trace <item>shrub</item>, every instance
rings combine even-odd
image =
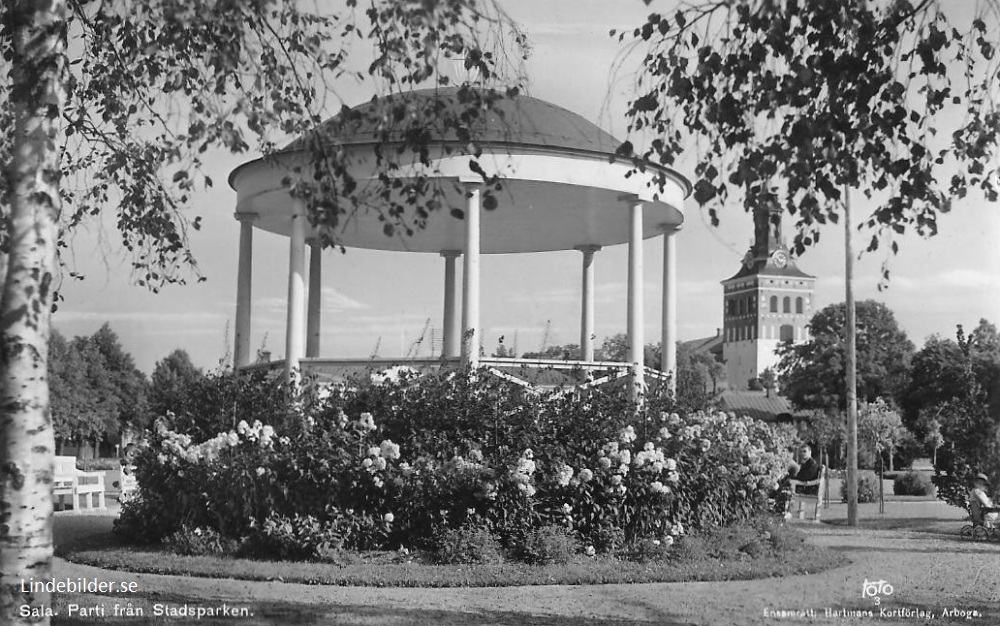
[[[564,564],[573,559],[579,549],[579,542],[575,536],[564,527],[549,525],[529,531],[523,540],[519,553],[522,560],[528,563],[540,565],[549,564]]]
[[[247,545],[249,554],[255,557],[300,560],[315,560],[328,561],[337,558],[343,545],[346,532],[335,524],[324,523],[310,516],[295,516],[287,517],[272,513],[252,534]]]
[[[626,546],[619,551],[619,556],[624,559],[640,563],[660,562],[672,558],[672,553],[677,545],[673,537],[669,537],[662,539],[648,538],[637,540]]]
[[[934,494],[934,487],[929,476],[923,473],[915,471],[910,471],[896,477],[893,483],[893,490],[895,495],[927,496]]]
[[[858,503],[866,503],[877,502],[879,498],[879,478],[873,471],[859,470],[857,475],[858,487]],[[840,495],[843,502],[847,502],[846,483],[846,476],[840,487]]]
[[[177,554],[193,556],[212,555],[233,555],[239,550],[239,543],[232,539],[227,539],[211,528],[207,528],[182,526],[182,528],[164,539],[163,544],[169,550]]]
[[[445,529],[440,531],[435,540],[435,547],[434,558],[436,562],[444,564],[497,564],[503,561],[500,545],[495,536],[483,525],[466,524],[456,529]]]
[[[544,560],[545,528],[554,526],[605,553],[651,537],[665,537],[677,523],[696,529],[754,517],[767,509],[767,495],[787,466],[792,433],[750,419],[717,413],[672,414],[670,397],[655,392],[646,397],[647,415],[636,415],[625,387],[546,395],[533,394],[497,377],[450,372],[432,376],[404,376],[377,384],[361,379],[333,386],[323,398],[309,394],[279,408],[265,402],[262,415],[276,422],[264,425],[246,404],[220,415],[211,401],[207,416],[159,419],[134,458],[141,495],[125,505],[115,531],[134,542],[158,542],[186,527],[210,528],[228,539],[250,538],[249,552],[281,558],[319,559],[346,549],[376,549],[402,545],[426,549],[441,546],[441,532],[483,527],[502,548],[517,554],[531,537],[542,546],[528,551]],[[251,397],[273,398],[277,388],[265,381]],[[250,383],[228,380],[219,383],[227,391]],[[208,437],[205,424],[224,425],[218,434]],[[191,434],[177,431],[177,424],[196,424]]]

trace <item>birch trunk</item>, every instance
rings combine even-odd
[[[49,408],[47,365],[51,310],[54,294],[59,211],[59,123],[65,95],[66,0],[17,0],[5,14],[4,29],[14,37],[10,95],[16,116],[12,158],[5,173],[11,188],[7,238],[0,253],[5,259],[0,300],[0,518],[0,624],[49,624],[49,618],[20,617],[24,604],[42,612],[51,605],[48,594],[23,593],[20,581],[45,580],[51,577],[52,543],[52,483],[54,439]]]

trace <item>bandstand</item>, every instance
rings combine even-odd
[[[647,376],[667,377],[676,370],[676,235],[683,222],[683,201],[690,192],[690,182],[672,169],[650,165],[643,171],[630,173],[632,162],[613,159],[619,141],[583,117],[541,100],[521,95],[499,99],[488,113],[476,141],[483,152],[477,161],[488,174],[499,174],[504,184],[495,210],[482,210],[483,177],[470,169],[470,156],[452,149],[457,140],[445,130],[431,142],[431,167],[421,169],[449,182],[445,204],[463,209],[463,220],[440,210],[410,237],[386,236],[376,210],[360,211],[331,234],[344,247],[440,255],[443,261],[442,320],[444,340],[440,359],[380,359],[387,365],[435,366],[464,363],[527,384],[509,371],[514,366],[526,365],[603,372],[602,377],[585,379],[584,386],[631,375],[634,391],[641,392]],[[236,218],[240,223],[239,255],[234,367],[283,367],[286,374],[320,372],[336,366],[361,365],[361,360],[324,357],[320,351],[321,253],[316,230],[308,221],[302,201],[291,196],[282,182],[310,159],[311,152],[294,144],[274,155],[242,164],[230,174],[229,183],[237,193]],[[581,255],[580,361],[547,361],[480,357],[480,255],[528,253],[577,249]],[[255,228],[289,237],[288,300],[284,360],[256,366],[250,363],[250,332],[252,316],[252,247]],[[603,247],[628,244],[627,291],[628,364],[594,362],[594,266]],[[662,360],[658,371],[643,366],[643,244],[656,236],[663,240],[662,329]],[[374,176],[371,165],[376,144],[372,125],[363,122],[336,138],[358,169],[354,177],[360,180]],[[447,106],[459,106],[454,89],[436,89],[397,95],[389,98],[435,99]],[[662,188],[652,182],[659,173],[667,182]],[[459,258],[462,264],[462,287],[457,284]],[[385,99],[358,107],[386,106]],[[405,178],[409,171],[402,167],[394,175]]]

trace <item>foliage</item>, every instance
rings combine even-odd
[[[579,550],[579,541],[565,526],[547,525],[530,530],[523,539],[519,551],[522,560],[530,564],[542,565],[567,563],[573,559]]]
[[[482,525],[468,523],[459,528],[443,528],[435,538],[435,561],[444,564],[493,564],[503,562],[503,557],[499,543],[489,529]]]
[[[858,503],[869,503],[878,501],[879,495],[879,479],[874,471],[866,470],[859,470],[857,473],[858,491]],[[840,487],[840,496],[843,502],[847,502],[846,487],[846,477]]]
[[[809,324],[810,338],[806,343],[780,345],[779,382],[785,396],[798,407],[811,409],[846,408],[844,342],[846,306],[842,303],[827,306],[815,314]],[[882,303],[871,299],[856,303],[857,397],[860,402],[871,402],[880,397],[896,398],[908,382],[910,360],[914,347],[898,324],[891,310]]]
[[[926,408],[922,415],[928,424],[935,420],[940,424],[940,437],[945,445],[937,450],[934,482],[938,489],[938,497],[952,505],[965,508],[970,477],[983,471],[994,480],[1000,477],[1000,396],[996,387],[995,377],[1000,375],[1000,352],[996,329],[983,319],[975,331],[967,336],[960,325],[957,330],[956,343],[959,350],[959,359],[955,374],[958,382],[951,398]]]
[[[988,404],[993,415],[1000,419],[1000,340],[995,326],[982,318],[977,326],[967,337],[960,325],[956,334],[957,341],[934,336],[929,338],[922,349],[914,355],[910,383],[902,401],[905,422],[923,436],[930,431],[930,424],[941,404],[954,399],[979,395],[982,401]]]
[[[117,441],[122,430],[128,428],[139,430],[145,425],[147,413],[147,382],[145,377],[135,366],[131,356],[123,350],[119,338],[106,322],[91,337],[77,337],[68,342],[58,331],[53,331],[50,341],[49,379],[53,425],[57,441],[69,443]]]
[[[272,511],[258,527],[254,528],[245,544],[245,551],[256,556],[286,560],[310,560],[325,561],[338,560],[344,541],[344,534],[335,523],[323,523],[309,515],[300,515],[284,516]]]
[[[934,494],[934,486],[930,477],[921,472],[909,471],[896,477],[893,484],[893,494],[898,495],[925,496]]]
[[[185,404],[185,398],[194,392],[196,383],[202,378],[203,374],[200,368],[195,367],[186,351],[182,349],[176,349],[164,358],[156,363],[152,374],[149,395],[149,409],[152,415],[164,415],[169,411],[175,411]]]
[[[172,552],[183,555],[195,556],[214,555],[222,556],[235,554],[237,550],[237,543],[231,539],[226,539],[213,528],[189,527],[184,525],[179,530],[165,538],[163,542],[164,546]]]
[[[694,145],[699,149],[693,198],[718,222],[718,212],[726,205],[754,210],[776,193],[784,210],[797,217],[796,254],[818,240],[821,226],[840,219],[845,187],[860,190],[876,204],[862,227],[872,233],[870,252],[887,240],[896,252],[894,236],[912,229],[924,236],[937,233],[937,214],[950,211],[952,201],[977,188],[990,201],[996,201],[1000,120],[995,91],[998,40],[995,14],[985,5],[967,22],[954,24],[937,2],[804,2],[797,0],[748,2],[697,2],[682,6],[673,16],[655,11],[630,34],[643,61],[627,113],[630,133],[647,133],[654,139],[641,151],[628,142],[618,148],[621,155],[669,165]]]
[[[891,456],[894,452],[896,447],[902,443],[906,433],[899,414],[881,398],[877,398],[874,402],[864,403],[859,407],[858,416],[858,431],[859,439],[863,439],[873,450],[877,458],[884,457],[884,452],[888,451]]]
[[[231,370],[221,370],[204,375],[194,376],[183,382],[184,389],[182,393],[158,396],[159,417],[166,418],[173,429],[190,436],[195,443],[206,441],[220,432],[236,429],[242,415],[279,427],[294,419],[294,408],[289,405],[290,392],[286,384],[262,371],[247,373],[238,373]]]
[[[402,545],[433,548],[444,531],[470,527],[486,529],[509,552],[535,559],[549,540],[542,528],[559,527],[578,536],[583,543],[607,551],[642,538],[661,538],[690,528],[727,523],[765,511],[769,491],[787,463],[791,436],[769,425],[730,415],[695,413],[685,417],[665,411],[672,406],[669,397],[650,395],[646,404],[658,417],[644,419],[630,408],[627,389],[536,395],[484,373],[448,373],[420,377],[404,375],[377,383],[354,380],[301,400],[292,414],[271,414],[276,426],[240,421],[236,428],[203,440],[175,431],[163,419],[135,460],[141,496],[125,506],[117,526],[120,533],[137,541],[157,541],[183,527],[212,527],[226,537],[264,544],[267,550],[290,554],[296,537],[335,535],[345,548],[369,548]],[[308,544],[297,555],[316,558],[316,545]],[[237,416],[253,414],[254,406],[245,404]],[[191,424],[219,423],[193,418]]]

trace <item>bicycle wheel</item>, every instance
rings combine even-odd
[[[974,527],[970,525],[966,525],[961,528],[960,533],[960,538],[968,540],[971,540],[972,538]]]
[[[981,526],[978,526],[973,529],[972,533],[972,537],[973,541],[986,541],[989,537],[990,533],[987,529]]]

